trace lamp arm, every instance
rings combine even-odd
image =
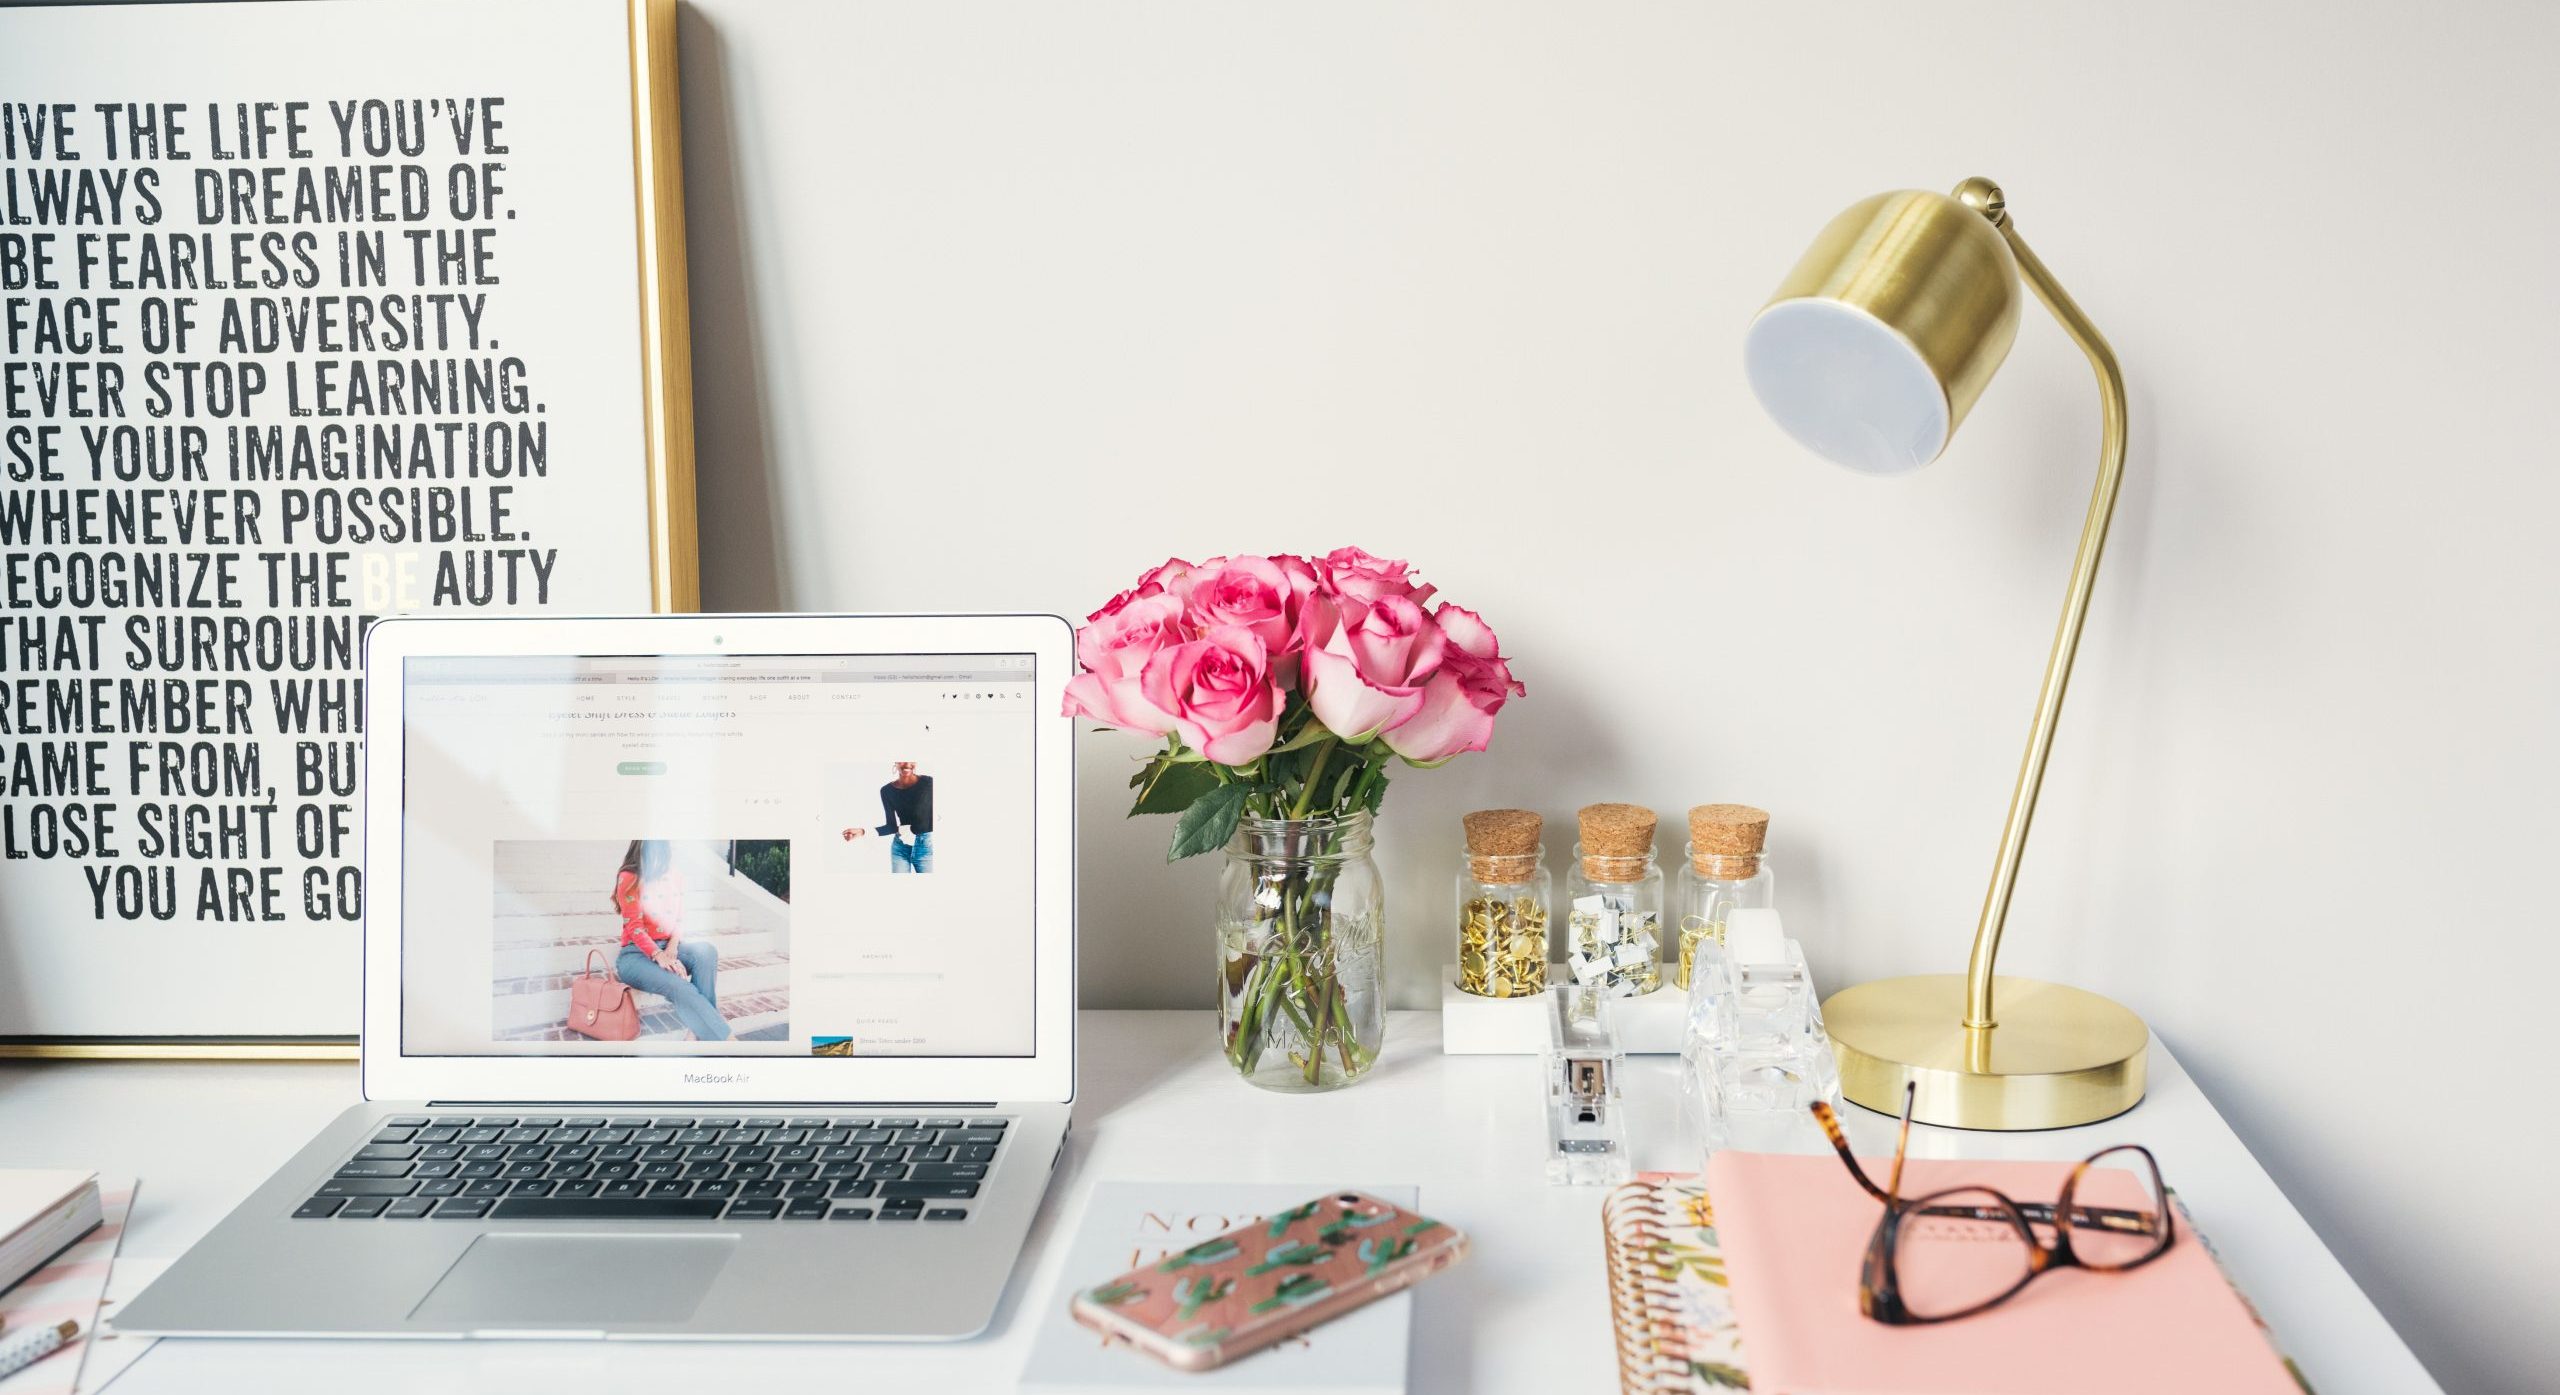
[[[2001,206],[1984,209],[2006,240],[2029,287],[2087,357],[2099,383],[2103,410],[2100,465],[2070,576],[2066,597],[2044,674],[2030,734],[1971,951],[1967,974],[1966,1029],[1987,1029],[1997,1025],[1993,998],[1994,964],[2117,496],[2127,449],[2126,400],[2120,369],[2104,338],[2024,242]]]

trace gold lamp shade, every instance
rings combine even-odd
[[[1835,994],[1823,1006],[1847,1099],[1875,1110],[1899,1113],[1906,1085],[1915,1088],[1914,1117],[1928,1123],[2001,1130],[2065,1127],[2108,1118],[2138,1104],[2145,1090],[2148,1029],[2137,1015],[2107,999],[2079,989],[1993,974],[1996,957],[2119,485],[2126,443],[2124,390],[2113,352],[2016,233],[1997,185],[1971,178],[1949,195],[1901,190],[1862,200],[1829,222],[1753,322],[1745,342],[1746,369],[1756,395],[1781,428],[1815,453],[1861,471],[1894,475],[1919,468],[1941,453],[2004,359],[2016,335],[2022,279],[2085,352],[2098,378],[2104,415],[2100,469],[1966,973],[1898,978],[1861,984]]]
[[[2020,316],[2018,263],[1987,217],[1955,196],[1908,189],[1877,195],[1851,206],[1825,226],[1755,320],[1746,341],[1746,368],[1756,395],[1778,424],[1807,448],[1837,463],[1871,473],[1903,473],[1931,462],[1943,449],[2008,354]]]

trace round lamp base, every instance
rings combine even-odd
[[[1920,1122],[1967,1129],[2015,1131],[2070,1127],[2112,1118],[2139,1103],[2145,1091],[2148,1029],[2137,1015],[2104,997],[2067,986],[2005,976],[1994,978],[1995,1028],[1979,1031],[1965,1029],[1966,981],[1962,975],[1908,976],[1862,984],[1834,994],[1823,1003],[1826,1027],[1836,1049],[1843,1093],[1851,1102],[1887,1115],[1900,1115],[1906,1081],[1917,1085],[1913,1117]]]

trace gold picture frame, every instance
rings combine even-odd
[[[696,506],[675,0],[626,0],[628,73],[638,252],[636,283],[641,363],[649,586],[653,609],[661,613],[699,610],[698,524]],[[359,1053],[355,1036],[132,1036],[0,1035],[0,1060],[353,1061]]]

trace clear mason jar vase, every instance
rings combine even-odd
[[[1336,1088],[1355,1082],[1373,1066],[1384,1039],[1384,886],[1374,860],[1371,815],[1357,812],[1337,817],[1243,820],[1227,846],[1216,911],[1219,958],[1219,1007],[1223,1049],[1230,1064],[1254,1086],[1303,1093]]]

